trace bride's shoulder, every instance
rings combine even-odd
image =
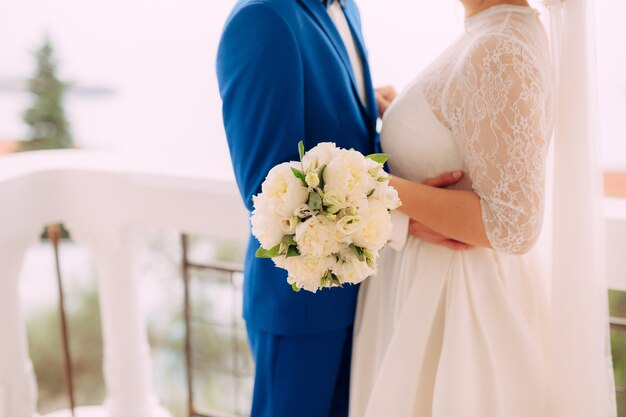
[[[545,61],[550,55],[549,45],[545,31],[541,23],[534,20],[509,18],[504,25],[487,25],[473,33],[468,33],[468,39],[463,56],[467,59],[483,58],[490,55],[497,57],[503,55],[511,57],[526,56],[535,60],[539,63]]]
[[[470,34],[464,49],[459,55],[459,60],[457,68],[461,70],[466,69],[468,65],[475,69],[480,68],[487,70],[492,70],[500,65],[507,65],[532,67],[541,70],[550,68],[550,49],[543,32],[537,28],[520,25],[509,24],[504,27],[495,28],[478,33]]]

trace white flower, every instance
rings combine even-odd
[[[305,180],[307,183],[309,187],[315,188],[319,186],[320,184],[320,179],[318,174],[314,171],[313,171],[306,174]]]
[[[359,247],[368,249],[373,252],[377,252],[385,246],[391,235],[392,227],[391,217],[386,206],[375,200],[370,202],[367,213],[364,217],[363,224],[352,237],[354,244]]]
[[[318,215],[298,224],[296,228],[296,232],[294,240],[297,242],[300,253],[305,256],[328,256],[338,252],[346,246],[345,239],[338,231],[336,222],[322,215]]]
[[[298,225],[300,221],[300,219],[296,216],[292,216],[291,218],[287,218],[281,219],[281,224],[282,230],[284,235],[291,235],[295,234],[297,224]]]
[[[346,215],[341,217],[337,223],[337,228],[339,232],[346,236],[350,236],[354,234],[361,228],[364,226],[363,218],[358,215]]]
[[[347,207],[349,203],[348,197],[345,191],[339,189],[339,187],[334,187],[330,185],[326,185],[324,189],[324,194],[323,201],[324,205],[328,207],[328,211],[331,213],[336,213],[341,210]]]
[[[366,157],[366,162],[368,169],[368,171],[373,178],[377,180],[382,177],[386,177],[388,174],[384,171],[383,164],[381,164],[371,159],[367,158]]]
[[[300,218],[304,218],[312,216],[314,214],[313,212],[308,205],[309,204],[302,204],[295,210],[294,214]]]
[[[281,218],[271,206],[267,198],[262,194],[253,197],[253,200],[255,209],[252,214],[251,218],[252,232],[259,241],[262,247],[267,250],[272,248],[281,242],[284,235],[283,223]]]
[[[302,159],[302,164],[306,173],[316,171],[323,166],[328,164],[335,156],[339,151],[335,144],[330,142],[324,142],[317,145],[305,153],[304,157]]]
[[[299,179],[295,177],[291,169],[292,167],[297,169],[300,165],[293,163],[282,163],[273,168],[270,171],[262,185],[262,194],[267,199],[270,206],[283,218],[291,218],[294,214],[296,209],[308,200],[308,190]]]
[[[326,194],[332,194],[328,198],[334,200],[338,205],[348,206],[367,195],[376,185],[376,181],[368,171],[369,167],[367,160],[363,155],[356,151],[350,150],[340,150],[328,164],[325,169],[323,174],[325,185],[324,192],[326,201]]]
[[[287,270],[289,275],[288,282],[297,287],[314,293],[320,289],[321,280],[327,272],[334,267],[337,261],[335,256],[324,257],[308,256],[297,256],[287,258],[283,256],[273,259],[275,264],[279,267]]]
[[[332,269],[332,271],[338,278],[341,283],[358,284],[370,276],[376,273],[376,269],[371,268],[366,261],[360,261],[357,256],[353,253],[351,249],[346,249],[339,254],[339,260]]]
[[[343,209],[339,214],[339,219],[337,222],[337,227],[340,232],[348,237],[360,230],[364,225],[365,216],[367,216],[369,203],[368,199],[364,196],[354,205]]]
[[[373,194],[370,198],[379,202],[388,209],[392,210],[396,209],[402,205],[400,198],[396,189],[388,185],[388,181],[380,183],[379,182]]]

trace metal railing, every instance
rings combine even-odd
[[[55,272],[57,284],[59,304],[58,302],[60,322],[60,326],[64,365],[64,373],[70,413],[72,417],[75,417],[75,410],[76,406],[74,386],[74,379],[71,350],[70,349],[70,343],[69,330],[65,305],[65,298],[60,258],[60,245],[62,230],[62,225],[57,224],[47,226],[46,230],[48,239],[52,246],[54,253]]]
[[[184,286],[185,351],[186,361],[187,399],[188,417],[243,417],[248,411],[242,409],[243,395],[241,384],[241,378],[251,377],[251,373],[243,372],[240,358],[242,353],[240,340],[237,335],[242,329],[240,313],[235,307],[238,303],[236,298],[240,297],[238,290],[237,277],[243,273],[242,265],[238,264],[225,262],[195,263],[190,260],[189,253],[190,239],[188,235],[182,234],[181,238],[182,258],[182,274]],[[193,332],[192,324],[194,320],[208,326],[228,326],[230,331],[230,348],[233,353],[233,363],[230,369],[223,367],[218,368],[212,367],[213,371],[228,375],[233,379],[233,401],[232,408],[234,415],[213,411],[201,412],[194,402],[194,389]],[[209,321],[201,317],[193,317],[190,290],[192,278],[192,272],[200,272],[200,271],[217,273],[230,286],[231,306],[229,323],[225,324]]]

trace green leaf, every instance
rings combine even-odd
[[[300,256],[301,255],[299,251],[296,246],[289,246],[286,256],[287,258],[292,257]]]
[[[326,165],[322,165],[319,169],[318,171],[318,175],[320,182],[319,186],[320,190],[323,190],[324,188],[325,183],[323,177],[324,172],[326,168]]]
[[[331,274],[331,279],[334,284],[342,288],[343,288],[343,285],[335,274]]]
[[[300,160],[302,160],[303,157],[305,153],[303,140],[298,143],[298,148]]]
[[[354,244],[350,244],[350,248],[360,261],[365,261],[365,257],[363,253],[363,249],[359,247],[358,247]]]
[[[298,178],[302,182],[303,186],[308,187],[304,173],[299,170],[292,167],[291,169],[295,177]]]
[[[294,235],[285,235],[282,240],[281,243],[285,244],[286,245],[295,245],[297,244],[295,240],[294,239]]]
[[[295,292],[300,292],[301,290],[301,289],[297,287],[296,283],[293,283],[292,286],[292,290]]]
[[[328,283],[329,281],[328,270],[320,280],[320,287],[325,287]]]
[[[258,258],[272,258],[278,256],[279,254],[281,244],[279,244],[268,250],[264,249],[263,247],[259,247],[259,248],[256,252],[255,256]]]
[[[384,164],[389,160],[390,156],[387,154],[377,153],[379,154],[372,154],[367,156],[367,158],[372,160],[380,164]]]
[[[372,189],[367,195],[368,198],[372,196],[375,192],[375,189]]]
[[[371,269],[375,269],[376,266],[372,258],[368,257],[366,259],[367,264]]]
[[[310,192],[309,195],[308,203],[307,203],[309,207],[312,211],[318,211],[322,210],[323,206],[321,197],[316,193],[314,192]]]

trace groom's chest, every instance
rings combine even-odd
[[[373,90],[369,73],[367,54],[358,28],[352,26],[348,17],[345,22],[346,27],[354,38],[354,53],[358,53],[362,74],[355,74],[354,62],[343,40],[340,31],[328,14],[313,13],[301,4],[294,14],[290,25],[299,49],[302,66],[307,132],[312,132],[319,136],[325,136],[324,140],[334,140],[341,146],[342,139],[336,135],[348,136],[350,131],[360,142],[360,146],[349,145],[358,149],[362,147],[363,139],[370,139],[375,136],[376,108],[373,102]]]

